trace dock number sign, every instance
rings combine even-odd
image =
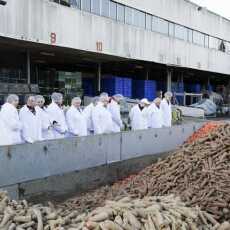
[[[104,51],[103,50],[103,46],[102,42],[98,41],[96,43],[96,50],[100,52]]]
[[[52,32],[50,34],[50,42],[51,44],[55,44],[56,42],[56,33]]]

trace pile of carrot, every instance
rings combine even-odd
[[[187,143],[193,143],[193,142],[198,140],[199,139],[203,138],[207,136],[213,131],[217,129],[222,123],[220,122],[215,122],[212,121],[208,122],[200,128],[200,129],[193,133],[194,134],[187,139]]]

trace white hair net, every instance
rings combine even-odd
[[[41,95],[36,95],[35,98],[36,102],[41,101],[44,103],[45,103],[45,100],[43,96]]]
[[[156,103],[160,103],[161,102],[161,98],[157,97],[158,98],[155,98],[153,102],[156,104]]]
[[[12,94],[8,96],[6,100],[6,102],[11,103],[16,102],[14,101],[19,101],[19,97],[15,94]]]
[[[172,93],[168,91],[169,92],[167,92],[163,95],[166,97],[172,97],[174,95]]]
[[[34,100],[35,102],[35,96],[33,95],[27,95],[26,98],[26,102],[29,100]]]
[[[97,96],[92,99],[93,104],[95,104],[99,101],[99,97]]]
[[[81,102],[81,98],[79,97],[75,97],[72,99],[72,103],[77,102]]]
[[[57,103],[62,101],[63,99],[63,95],[60,93],[54,92],[53,94],[52,92],[51,98],[53,102]]]
[[[109,99],[108,93],[101,93],[100,95],[100,99],[98,100],[103,101],[108,101]]]
[[[112,97],[116,99],[114,100],[120,101],[124,99],[124,96],[120,94],[116,94]]]
[[[147,98],[143,98],[140,102],[141,104],[146,105],[150,105],[150,103]]]

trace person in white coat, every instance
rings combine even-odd
[[[87,122],[85,117],[81,108],[81,99],[78,97],[76,97],[72,99],[71,107],[68,110],[66,114],[66,120],[69,132],[68,130],[68,132],[70,137],[79,136],[87,136]]]
[[[161,102],[160,107],[162,112],[163,126],[166,127],[171,127],[172,125],[172,111],[171,104],[172,94],[171,92],[167,92],[164,94],[164,98]]]
[[[43,96],[42,95],[38,95],[35,97],[36,101],[36,106],[35,108],[37,109],[39,118],[40,118],[42,126],[42,139],[45,140],[50,140],[54,139],[53,130],[52,130],[53,128],[50,116],[49,115],[46,110],[45,105],[44,107],[45,101],[45,100]]]
[[[29,96],[27,100],[27,104],[22,107],[19,113],[19,117],[22,123],[22,140],[27,143],[33,143],[37,141],[41,141],[42,139],[42,130],[41,121],[38,114],[38,110],[35,108],[36,104],[35,97],[33,96]]]
[[[17,107],[19,103],[19,98],[17,95],[13,94],[12,94],[7,97],[6,102],[2,107],[1,112],[1,119],[5,126],[9,140],[10,140],[9,143],[10,145],[23,143],[22,142],[21,135],[22,125],[21,121],[19,119],[19,115],[17,109]]]
[[[153,102],[149,107],[149,128],[162,128],[163,124],[162,116],[162,112],[160,108],[161,100],[160,98],[156,98]]]
[[[142,99],[139,103],[132,108],[129,114],[129,117],[131,122],[131,126],[132,130],[143,130],[148,128],[148,107],[150,104],[148,100],[146,99]]]
[[[87,122],[87,131],[88,135],[90,135],[94,133],[94,130],[92,118],[92,113],[93,109],[97,104],[99,100],[99,97],[94,97],[91,103],[85,107],[83,111],[83,115],[84,115]]]
[[[123,126],[123,122],[122,121],[120,111],[120,102],[125,98],[120,94],[115,94],[117,95],[112,96],[109,104],[108,105],[108,109],[110,112],[112,116],[113,125],[112,130],[114,132],[120,132]]]
[[[0,116],[0,131],[1,129],[0,136],[0,146],[4,146],[11,145],[12,143],[12,139],[8,134],[8,130],[5,125],[5,124],[1,118],[1,113]]]
[[[54,140],[55,139],[59,139],[64,138],[68,130],[67,126],[64,112],[62,108],[63,98],[62,94],[54,92],[51,96],[52,101],[50,105],[47,108],[47,112],[49,115],[51,119],[53,127],[52,131],[53,131]]]
[[[100,134],[111,133],[112,131],[112,117],[110,112],[108,111],[107,106],[109,102],[109,98],[107,93],[102,93],[100,96],[99,101],[95,107],[93,109],[92,114],[92,118],[94,130],[94,134]]]

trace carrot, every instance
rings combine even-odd
[[[192,143],[198,140],[207,136],[208,136],[208,134],[212,131],[216,130],[221,124],[220,122],[214,122],[210,121],[212,122],[208,122],[204,125],[198,130],[195,132],[188,138],[187,143]]]

